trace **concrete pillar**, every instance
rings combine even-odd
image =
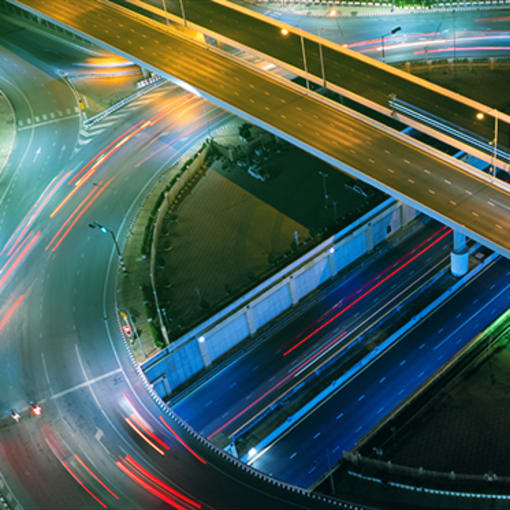
[[[469,257],[466,245],[466,236],[458,231],[454,231],[453,240],[453,249],[451,253],[451,272],[453,276],[458,277],[462,276],[466,274],[468,270]]]
[[[246,308],[246,312],[245,313],[250,336],[252,336],[256,333],[257,329],[253,315],[253,311],[249,304]]]
[[[331,247],[329,251],[328,258],[328,265],[330,273],[330,278],[334,278],[338,272],[336,261],[335,252],[335,248]]]
[[[207,340],[205,336],[201,336],[196,339],[204,368],[207,368],[211,363],[210,355],[207,343]]]
[[[298,293],[297,295],[296,283],[294,279],[295,278],[291,276],[288,281],[290,297],[292,306],[294,306],[299,300]]]
[[[372,251],[373,247],[373,237],[372,224],[368,223],[365,231],[366,243],[366,248],[367,252],[368,252]]]

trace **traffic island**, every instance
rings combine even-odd
[[[0,172],[3,170],[7,163],[14,146],[16,131],[16,126],[14,109],[6,95],[0,89]]]

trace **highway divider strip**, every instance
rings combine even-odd
[[[439,307],[465,284],[480,273],[486,267],[494,261],[499,255],[494,253],[459,280],[451,287],[428,305],[383,342],[322,391],[313,399],[291,416],[264,439],[254,446],[258,453],[250,459],[247,454],[243,456],[242,460],[251,464],[266,452],[265,451],[287,433],[304,418],[327,400],[335,392],[348,384],[378,358],[384,354],[400,340],[413,327],[430,313]],[[470,253],[480,247],[476,244],[470,249]]]

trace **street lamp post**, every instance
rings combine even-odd
[[[109,233],[111,236],[119,259],[120,265],[124,273],[127,273],[127,271],[116,237],[112,230],[96,221],[89,224],[89,227],[93,229],[97,228],[103,233]]]
[[[328,176],[328,173],[320,170],[318,173],[322,178],[323,189],[324,199],[327,207],[327,203],[329,196],[328,196],[326,180]]]
[[[183,20],[183,21],[185,27],[187,25],[185,13],[184,7],[183,0],[179,0],[181,9],[181,12]]]
[[[165,20],[167,25],[169,25],[168,12],[166,2],[166,0],[162,0],[162,3],[165,14]]]
[[[401,30],[401,27],[399,26],[397,27],[396,27],[389,32],[381,36],[381,42],[382,56],[382,60],[384,64],[385,62],[385,44],[384,42],[386,37],[394,34]]]
[[[493,176],[496,177],[496,163],[497,157],[498,135],[498,113],[497,110],[494,116],[494,141],[493,162]]]
[[[326,80],[324,63],[323,54],[322,44],[320,41],[318,44],[320,62],[322,78],[323,80],[323,88],[326,89]],[[321,38],[321,33],[325,31],[325,28],[319,28],[318,33],[319,38]]]

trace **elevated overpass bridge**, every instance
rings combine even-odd
[[[510,257],[510,194],[506,187],[482,174],[475,174],[452,158],[425,146],[418,147],[406,136],[348,110],[292,83],[279,80],[245,64],[222,52],[214,50],[160,23],[109,2],[83,0],[78,3],[67,0],[8,0],[13,4],[28,10],[183,85],[191,87],[209,100],[313,154],[340,170],[363,180],[489,247],[506,257]]]
[[[183,23],[227,44],[259,55],[320,86],[324,86],[370,109],[398,120],[442,141],[508,172],[510,160],[510,116],[478,102],[337,44],[226,0],[113,0],[114,2],[161,21],[168,19],[177,23]],[[387,44],[392,40],[391,34],[387,34]]]

